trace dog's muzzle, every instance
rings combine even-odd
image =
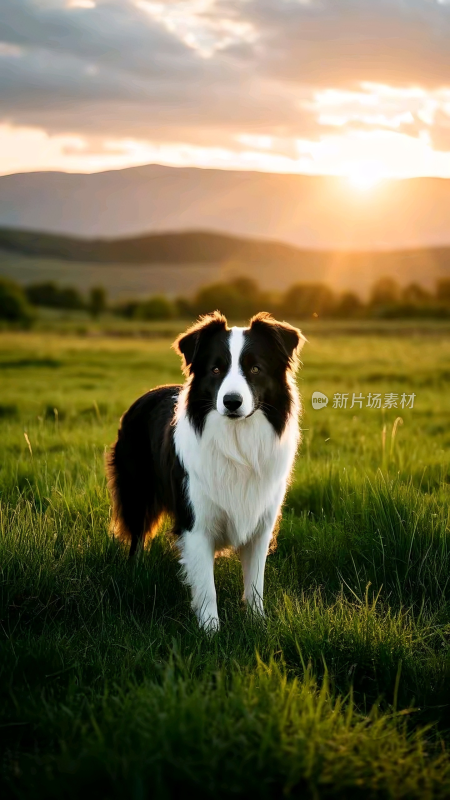
[[[243,403],[243,399],[241,395],[237,393],[227,393],[223,399],[223,403],[226,409],[226,415],[230,417],[237,417],[241,416],[239,410]]]

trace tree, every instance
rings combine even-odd
[[[335,317],[345,318],[354,317],[360,315],[364,307],[360,298],[354,292],[344,292],[341,296],[335,308],[334,313]]]
[[[71,310],[76,310],[83,309],[85,306],[84,300],[78,290],[72,287],[58,289],[58,307],[62,309]]]
[[[119,316],[122,316],[129,319],[135,318],[137,309],[139,305],[139,302],[135,300],[126,300],[118,303],[112,307],[113,313]]]
[[[84,304],[82,296],[76,289],[71,287],[61,288],[52,282],[45,282],[30,285],[26,289],[26,294],[29,301],[32,305],[45,307],[75,310],[83,308]]]
[[[388,277],[384,277],[375,282],[372,288],[370,299],[370,304],[373,306],[384,306],[393,305],[399,303],[401,298],[401,292],[398,283],[393,279]]]
[[[298,283],[289,288],[284,295],[282,303],[282,312],[288,316],[295,318],[307,318],[313,316],[328,316],[332,314],[336,304],[336,299],[332,290],[324,284],[320,283]]]
[[[154,296],[142,302],[137,304],[133,315],[135,319],[146,320],[165,320],[173,318],[175,315],[175,305],[166,296]]]
[[[239,277],[227,283],[216,283],[200,289],[193,300],[192,307],[195,314],[203,314],[218,310],[230,318],[241,319],[248,317],[260,310],[260,291],[255,281],[245,277]]]
[[[26,296],[24,292],[20,286],[14,282],[4,278],[0,278],[0,320],[5,320],[9,322],[15,322],[25,324],[29,324],[33,318],[33,313],[28,304]]]
[[[106,302],[107,295],[106,290],[102,287],[92,287],[89,293],[88,309],[92,316],[96,318],[101,314],[105,312],[107,305],[107,300]]]
[[[403,302],[409,305],[426,305],[431,299],[430,293],[417,283],[411,283],[402,290],[401,297]]]
[[[175,306],[176,316],[182,318],[186,318],[188,319],[195,315],[196,312],[193,309],[191,300],[185,297],[180,296],[175,299]]]
[[[445,305],[450,305],[450,279],[446,278],[437,281],[436,288],[436,299],[441,303]]]
[[[43,282],[29,285],[25,290],[28,299],[31,304],[36,306],[53,307],[57,305],[58,290],[55,283],[51,282]]]

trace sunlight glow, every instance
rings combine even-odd
[[[343,176],[355,190],[368,191],[383,179],[431,176],[450,178],[450,152],[435,150],[427,131],[421,131],[417,137],[391,130],[359,131],[343,131],[341,135],[323,135],[319,140],[299,139],[295,137],[244,133],[222,137],[220,141],[202,145],[185,140],[165,140],[94,135],[81,135],[74,131],[53,134],[42,128],[15,125],[0,121],[0,174],[37,170],[58,170],[88,173],[154,163],[176,166],[247,170],[282,173]],[[93,65],[88,74],[95,74],[96,69]]]
[[[69,8],[92,9],[96,7],[96,3],[95,0],[69,0],[67,7]]]
[[[357,189],[365,191],[369,190],[373,187],[386,176],[380,164],[373,162],[363,162],[359,163],[357,162],[352,164],[348,173],[348,178],[351,185]]]

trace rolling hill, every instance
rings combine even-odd
[[[246,261],[297,262],[301,252],[295,247],[276,242],[246,239],[217,233],[198,231],[169,232],[162,234],[153,234],[129,238],[99,239],[84,239],[34,231],[0,228],[0,249],[21,254],[30,257],[58,258],[70,261],[109,262],[123,263],[174,264],[214,263],[236,258]],[[306,257],[314,257],[313,251]]]
[[[239,237],[276,240],[307,249],[366,251],[432,247],[450,245],[450,180],[429,178],[383,181],[365,192],[352,187],[346,179],[327,176],[310,176],[147,165],[128,169],[91,174],[72,174],[49,172],[14,174],[0,177],[0,226],[46,231],[90,238],[135,236],[143,231],[154,233],[174,230],[219,231]]]
[[[372,252],[307,250],[276,242],[252,239],[202,231],[175,232],[115,239],[87,239],[9,228],[0,228],[0,274],[8,276],[24,284],[46,280],[74,286],[83,291],[94,285],[104,285],[113,299],[159,293],[171,295],[190,294],[204,284],[241,275],[253,277],[265,289],[284,289],[298,281],[323,281],[335,289],[356,291],[364,296],[373,282],[382,276],[392,276],[402,284],[417,282],[431,289],[437,279],[450,276],[450,247]]]

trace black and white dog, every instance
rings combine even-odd
[[[201,626],[210,631],[219,627],[214,576],[215,552],[231,547],[239,553],[244,574],[244,599],[253,610],[263,614],[263,587],[266,556],[285,494],[299,440],[299,398],[294,379],[297,356],[305,340],[299,330],[264,313],[253,317],[248,328],[228,327],[226,318],[217,312],[202,318],[175,341],[173,347],[184,359],[185,384],[158,387],[137,400],[123,416],[117,440],[109,457],[108,470],[113,501],[114,534],[131,541],[130,556],[142,545],[146,535],[155,533],[161,516],[167,513],[173,518],[185,579],[192,591],[192,605]]]

